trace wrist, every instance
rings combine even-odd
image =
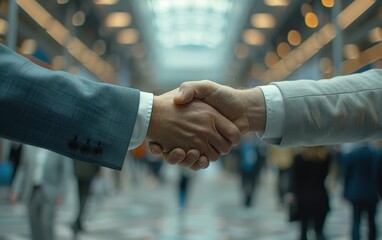
[[[248,119],[249,125],[249,131],[263,132],[265,131],[266,121],[266,110],[265,101],[263,93],[261,89],[257,87],[254,88],[246,90],[243,90],[243,95],[245,99],[245,104],[247,107],[246,113]]]
[[[153,99],[152,110],[149,124],[146,137],[147,139],[151,140],[155,139],[158,124],[160,117],[162,111],[160,110],[161,106],[161,101],[159,96],[153,96]]]

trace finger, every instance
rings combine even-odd
[[[208,157],[202,156],[201,156],[198,161],[195,162],[190,168],[195,171],[199,171],[197,170],[208,168],[209,164],[209,162],[207,158]]]
[[[187,103],[191,101],[195,98],[196,99],[202,99],[207,96],[209,95],[209,93],[213,88],[213,82],[206,80],[202,80],[204,81],[194,81],[182,83],[179,88],[178,93],[175,95],[173,100],[175,104],[183,104]]]
[[[149,148],[152,153],[156,155],[162,154],[162,150],[163,151],[160,145],[154,142],[149,142]]]
[[[233,122],[235,125],[240,131],[241,135],[243,135],[248,132],[250,127],[249,124],[248,119],[245,117],[241,117],[233,121]]]
[[[176,148],[170,151],[171,152],[166,152],[162,153],[163,157],[168,163],[172,164],[176,164],[184,160],[186,156],[186,154],[184,150],[180,148]]]
[[[200,156],[200,155],[199,151],[195,149],[192,149],[188,151],[185,158],[177,164],[183,167],[190,167],[196,162],[197,162]]]
[[[216,161],[220,156],[221,155],[219,151],[216,149],[214,144],[211,144],[211,142],[208,142],[208,148],[205,150],[204,155],[211,161]]]
[[[221,115],[216,117],[215,121],[215,125],[217,132],[231,143],[231,144],[230,148],[226,151],[223,153],[228,153],[233,145],[237,145],[240,141],[241,136],[239,128],[236,125],[226,118]]]

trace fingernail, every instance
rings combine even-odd
[[[182,91],[178,91],[175,96],[175,98],[182,98],[183,94],[183,92]]]
[[[180,155],[176,155],[176,161],[178,162],[184,159],[183,158],[181,155]]]

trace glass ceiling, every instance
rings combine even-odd
[[[169,48],[181,46],[203,46],[211,48],[216,48],[224,40],[228,23],[228,14],[232,7],[232,0],[148,0],[149,9],[153,12],[153,25],[157,31],[157,39],[163,46]]]

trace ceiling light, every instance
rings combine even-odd
[[[290,54],[291,50],[290,46],[286,43],[285,42],[281,42],[277,47],[277,53],[280,57],[284,58],[288,56]]]
[[[117,36],[117,39],[118,43],[123,44],[131,44],[136,43],[139,39],[139,34],[137,30],[136,29],[128,28],[130,29],[125,29],[120,31]]]
[[[330,73],[332,70],[332,62],[330,58],[322,58],[320,61],[320,67],[322,72],[326,73]]]
[[[275,18],[272,14],[264,13],[256,13],[258,14],[253,14],[251,18],[251,23],[254,27],[261,28],[271,28],[275,27],[276,23],[276,19]]]
[[[361,15],[368,9],[377,1],[373,0],[361,0],[363,1],[357,0],[359,1],[354,1],[345,9],[337,16],[337,21],[341,29],[345,29]]]
[[[334,6],[334,0],[321,0],[323,6],[328,7],[329,7],[329,8]]]
[[[0,18],[0,34],[5,35],[7,32],[8,28],[8,24],[6,20]]]
[[[94,3],[100,5],[113,5],[119,2],[117,1],[119,0],[94,0]]]
[[[296,30],[292,30],[288,32],[288,37],[287,35],[288,41],[289,43],[294,46],[299,46],[297,45],[301,44],[301,37],[300,33]]]
[[[37,48],[37,44],[36,40],[32,39],[27,39],[23,41],[21,45],[21,52],[24,54],[30,55],[34,54]]]
[[[369,40],[374,43],[382,41],[382,29],[379,27],[377,27],[373,29],[369,32]],[[1,26],[1,23],[0,25]],[[0,31],[1,33],[1,30]],[[0,28],[1,29],[1,27]]]
[[[75,13],[74,14],[72,18],[72,24],[75,26],[82,26],[85,22],[86,17],[84,12],[82,11],[78,11]]]
[[[343,48],[343,54],[346,59],[357,59],[359,56],[360,55],[360,51],[357,45],[353,44],[346,44]]]
[[[265,65],[269,68],[270,68],[274,67],[279,60],[279,59],[278,55],[274,52],[268,52],[265,57],[265,61],[264,59]]]
[[[317,27],[319,23],[317,15],[312,12],[310,12],[305,15],[305,24],[310,28],[315,28]]]
[[[245,30],[242,36],[243,41],[247,44],[252,45],[261,45],[265,42],[265,38],[264,34],[260,31],[255,29],[249,29]]]
[[[66,64],[66,62],[64,56],[60,55],[53,57],[51,64],[53,69],[56,70],[63,70]]]
[[[289,0],[264,0],[264,3],[269,6],[288,6],[289,4]]]
[[[249,53],[249,47],[248,49],[247,45],[240,43],[238,43],[235,48],[235,56],[240,59],[244,59],[248,57]]]
[[[100,39],[98,39],[98,40],[94,42],[93,47],[94,52],[98,55],[100,56],[104,54],[106,51],[106,44],[104,40]]]
[[[106,17],[105,24],[108,27],[124,27],[128,26],[131,22],[131,16],[129,13],[123,12],[115,12],[110,14]]]

